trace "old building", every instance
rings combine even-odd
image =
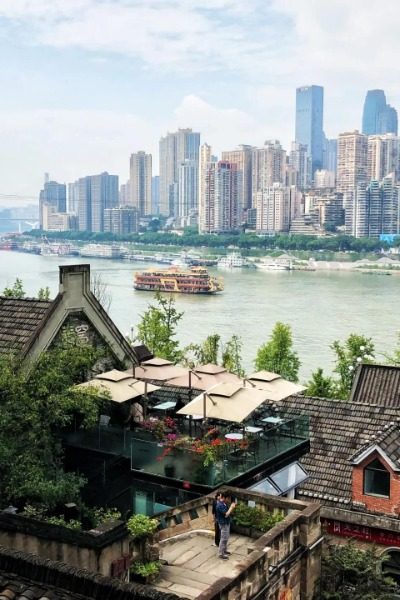
[[[13,352],[18,353],[21,358],[30,360],[35,359],[43,352],[48,349],[67,332],[72,332],[82,339],[98,347],[103,347],[107,349],[110,360],[108,364],[131,366],[136,360],[136,356],[131,347],[90,289],[90,265],[68,265],[60,266],[60,283],[59,292],[54,300],[41,300],[30,298],[16,298],[0,297],[0,353]]]

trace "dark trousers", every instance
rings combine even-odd
[[[214,537],[215,545],[218,546],[219,546],[220,540],[220,528],[217,520],[215,518],[214,525]]]

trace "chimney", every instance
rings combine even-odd
[[[79,265],[67,265],[59,266],[59,293],[62,294],[67,301],[68,305],[78,307],[82,306],[82,297],[90,293],[90,264],[81,264]]]

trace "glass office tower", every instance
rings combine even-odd
[[[324,92],[323,87],[314,85],[297,88],[296,93],[296,142],[307,146],[312,162],[312,172],[322,168],[323,158],[323,145],[324,141],[323,126],[323,114]]]

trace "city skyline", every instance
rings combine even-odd
[[[85,173],[116,172],[124,182],[129,174],[125,157],[141,149],[152,154],[154,163],[158,164],[157,149],[159,136],[164,132],[189,127],[202,133],[202,142],[208,142],[218,155],[241,144],[261,146],[266,139],[278,139],[287,150],[294,139],[295,87],[315,84],[325,87],[325,134],[331,138],[346,130],[361,129],[362,107],[367,89],[383,88],[392,107],[400,106],[400,90],[396,82],[396,65],[386,59],[396,43],[397,13],[389,22],[375,1],[367,6],[356,0],[349,6],[337,0],[324,7],[313,0],[297,3],[292,0],[259,1],[219,0],[215,2],[166,0],[162,5],[152,0],[146,3],[84,0],[27,2],[20,0],[3,0],[0,9],[0,46],[2,53],[0,116],[0,130],[3,140],[0,173],[0,193],[35,196],[46,170],[58,181],[74,181]],[[376,53],[370,40],[383,29],[386,36],[380,36],[380,52]],[[388,12],[395,2],[388,0]]]

